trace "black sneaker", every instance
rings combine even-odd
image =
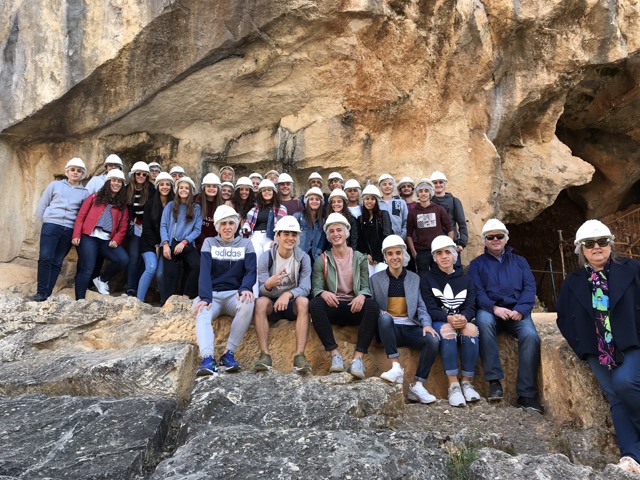
[[[493,380],[489,382],[489,393],[487,398],[489,402],[494,402],[501,401],[503,398],[503,389],[501,384],[499,380]]]
[[[524,397],[520,396],[517,401],[518,407],[522,408],[526,410],[532,410],[543,415],[544,411],[544,407],[538,402],[536,398],[528,397]]]
[[[38,293],[35,294],[27,297],[26,298],[27,301],[43,302],[47,300],[47,298],[45,295]]]

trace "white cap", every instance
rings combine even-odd
[[[323,228],[325,235],[330,225],[338,223],[346,226],[348,232],[350,229],[350,225],[347,219],[340,213],[334,212],[329,215],[326,220]]]
[[[344,185],[344,190],[351,188],[355,188],[361,190],[361,187],[358,181],[354,179],[348,179]]]
[[[385,174],[380,175],[377,182],[379,186],[380,184],[380,183],[386,180],[390,180],[395,186],[395,181],[393,177],[389,174],[387,173],[383,173]]]
[[[277,221],[273,232],[287,231],[292,232],[296,232],[300,233],[301,229],[299,223],[293,216],[287,215]]]
[[[309,189],[308,189],[304,196],[305,200],[308,199],[309,196],[314,195],[319,196],[322,204],[324,203],[324,196],[322,191],[317,187],[313,187]]]
[[[378,188],[374,185],[367,185],[362,192],[362,198],[366,195],[371,195],[376,197],[379,202],[381,199],[381,194]]]
[[[267,179],[263,179],[260,183],[257,191],[261,191],[262,189],[269,188],[273,190],[273,191],[277,193],[277,190],[274,184],[271,180]]]
[[[260,173],[256,172],[254,172],[250,174],[248,178],[252,179],[253,178],[259,178],[261,181],[263,178],[263,177]]]
[[[423,178],[419,180],[415,186],[415,190],[417,191],[423,189],[428,189],[430,193],[430,197],[434,197],[434,188],[433,184],[430,179],[426,178]]]
[[[205,175],[205,176],[202,180],[201,184],[202,186],[207,185],[215,185],[220,186],[221,184],[220,178],[214,173],[209,173]]]
[[[65,173],[69,168],[73,167],[80,168],[84,171],[83,172],[80,178],[82,180],[87,177],[86,176],[86,167],[83,161],[83,160],[78,157],[73,157],[75,158],[70,159],[65,166]]]
[[[432,182],[437,180],[441,181],[448,182],[448,180],[444,173],[443,173],[439,171],[434,171],[431,175],[430,179]]]
[[[156,187],[160,181],[169,181],[173,186],[174,182],[174,181],[170,174],[166,172],[160,172],[156,178],[155,183]]]
[[[174,192],[175,193],[177,193],[180,183],[187,183],[191,186],[192,192],[194,195],[196,192],[196,188],[195,184],[191,178],[186,176],[184,176],[175,181]]]
[[[180,173],[185,174],[185,169],[180,166],[175,166],[173,167],[172,167],[169,173],[172,174],[176,173]]]
[[[274,170],[271,170],[267,172],[264,176],[266,177],[272,174],[276,174],[274,175],[278,176],[281,174],[278,171]]]
[[[445,235],[439,235],[432,241],[431,246],[431,252],[433,255],[437,251],[445,248],[452,247],[455,251],[456,247],[455,242],[449,236]]]
[[[113,169],[108,172],[106,176],[107,181],[113,178],[115,178],[120,179],[124,184],[125,180],[125,176],[123,172],[121,170],[117,169]]]
[[[234,185],[233,183],[229,181],[224,181],[226,182],[222,182],[221,187],[226,187],[224,186],[231,187],[233,189],[234,189]]]
[[[321,175],[317,172],[313,172],[309,175],[307,183],[314,179],[321,180],[319,181],[323,182],[323,179]]]
[[[337,179],[341,182],[339,183],[344,183],[344,180],[342,176],[339,172],[331,172],[328,177],[328,181],[332,180],[333,179]]]
[[[231,207],[227,205],[223,204],[216,208],[214,215],[214,225],[217,231],[219,227],[220,222],[226,219],[231,219],[237,226],[240,221],[240,217],[238,213]]]
[[[484,237],[488,232],[497,231],[501,231],[508,235],[508,230],[504,224],[497,219],[489,219],[483,226],[481,235]]]
[[[384,254],[385,250],[392,247],[400,247],[405,250],[407,249],[406,243],[404,241],[400,236],[393,234],[388,236],[383,240],[382,245],[382,253]]]
[[[349,200],[346,194],[342,189],[338,188],[337,188],[333,190],[332,190],[328,197],[329,203],[333,197],[340,197],[345,201]]]
[[[292,177],[289,174],[285,173],[281,173],[278,178],[277,181],[278,184],[283,183],[294,183],[294,181]]]
[[[252,188],[253,185],[251,180],[250,177],[240,177],[237,181],[235,187],[235,189],[237,189],[241,186],[245,186],[251,188]]]
[[[156,167],[160,169],[161,169],[161,167],[159,163],[155,162],[150,162],[148,165],[151,170],[152,167]]]
[[[399,189],[403,184],[409,184],[414,187],[415,187],[413,180],[409,177],[408,176],[404,176],[397,184]]]
[[[577,230],[574,245],[576,246],[575,253],[578,254],[583,240],[588,239],[609,238],[613,240],[615,237],[611,232],[609,228],[599,220],[592,219],[584,222]]]
[[[231,170],[232,174],[236,175],[235,174],[235,170],[230,166],[224,166],[220,168],[219,172],[221,173],[225,170]]]
[[[116,164],[120,166],[122,169],[123,165],[124,167],[123,162],[119,156],[115,154],[111,154],[106,157],[104,164]]]
[[[131,171],[132,174],[138,171],[149,173],[150,171],[149,167],[147,163],[142,161],[138,161],[132,166]]]

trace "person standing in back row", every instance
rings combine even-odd
[[[444,173],[438,171],[434,171],[431,176],[431,181],[434,187],[434,195],[432,199],[433,203],[440,205],[447,211],[453,230],[453,239],[456,245],[456,249],[458,253],[456,263],[457,267],[461,266],[461,253],[468,243],[468,231],[464,212],[461,201],[450,193],[446,192],[448,181]]]

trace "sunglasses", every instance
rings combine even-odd
[[[597,243],[598,246],[603,247],[607,246],[611,242],[610,238],[603,237],[595,240],[591,239],[582,241],[581,243],[585,248],[589,249],[593,249]]]
[[[485,236],[485,239],[491,241],[495,239],[502,240],[506,237],[505,236],[504,234],[499,234],[495,235],[489,235]]]
[[[135,175],[138,176],[147,177],[148,175],[148,173],[144,172],[135,172]]]

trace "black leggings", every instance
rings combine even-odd
[[[182,293],[192,299],[197,296],[200,261],[200,254],[193,244],[190,244],[185,247],[180,255],[174,255],[172,246],[171,260],[163,257],[164,265],[164,271],[165,293],[167,298],[161,299],[161,303],[165,303],[170,296],[176,293],[180,268],[179,262],[183,264],[184,290]]]

